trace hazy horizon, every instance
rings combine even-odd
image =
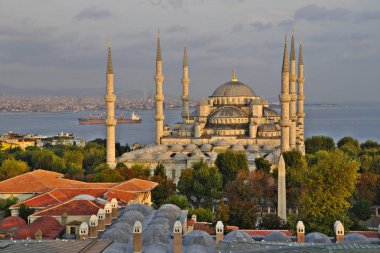
[[[305,87],[306,103],[355,103],[378,102],[379,84],[380,75],[377,62],[380,57],[380,36],[378,29],[380,22],[380,2],[375,0],[294,1],[202,0],[153,0],[107,1],[95,0],[73,1],[39,0],[33,1],[0,1],[0,84],[19,89],[46,89],[99,88],[105,86],[106,47],[108,39],[112,39],[112,45],[115,75],[115,90],[154,90],[155,85],[153,80],[157,30],[160,29],[163,59],[164,83],[164,93],[180,97],[181,90],[182,60],[184,41],[187,40],[190,70],[190,96],[196,98],[208,96],[221,84],[230,80],[233,65],[237,66],[237,76],[239,80],[251,86],[260,97],[276,98],[280,91],[280,77],[285,32],[289,36],[294,26],[297,47],[302,36],[305,68]]]

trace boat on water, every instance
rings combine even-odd
[[[94,115],[91,113],[90,113],[88,118],[78,118],[79,123],[80,125],[95,124],[102,124],[106,123],[104,122],[106,118],[104,117],[102,112],[100,115]],[[130,118],[123,118],[123,114],[121,113],[120,113],[119,117],[115,118],[117,119],[117,124],[137,124],[141,123],[142,119],[141,116],[137,115],[133,110]]]

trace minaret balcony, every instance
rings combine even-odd
[[[158,121],[163,121],[165,118],[165,116],[163,115],[155,115],[155,120]]]
[[[105,125],[108,126],[116,126],[117,122],[117,120],[112,118],[107,118],[105,121]]]
[[[114,103],[116,100],[116,96],[113,94],[108,94],[104,96],[105,102],[108,103]]]
[[[159,102],[163,101],[164,99],[164,95],[155,95],[155,100]]]
[[[286,103],[290,102],[290,95],[287,93],[284,93],[280,94],[280,100],[282,103]]]

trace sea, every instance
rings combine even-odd
[[[337,105],[318,104],[314,105],[305,105],[305,134],[306,138],[317,135],[323,135],[330,136],[336,141],[345,136],[351,136],[363,142],[369,139],[380,142],[380,104],[360,104],[362,105],[343,104]],[[56,135],[62,132],[71,133],[86,140],[92,140],[98,138],[105,138],[106,134],[106,130],[104,125],[78,125],[78,118],[83,117],[88,117],[90,111],[86,111],[76,112],[67,111],[65,112],[0,112],[0,135],[11,131],[15,133],[25,134]],[[150,111],[141,111],[137,112],[142,118],[141,124],[129,124],[117,125],[116,130],[116,141],[123,145],[127,143],[131,145],[134,143],[147,144],[154,143],[155,137],[155,131],[154,110]],[[165,122],[173,127],[174,123],[180,121],[180,110],[165,110]],[[91,111],[91,113],[95,113],[100,114],[100,112]],[[122,115],[129,115],[125,111]]]

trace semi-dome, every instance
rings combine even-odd
[[[216,110],[216,111],[211,114],[211,118],[242,118],[247,116],[239,109],[235,107],[230,106],[226,106]]]
[[[326,244],[327,243],[331,243],[331,241],[325,234],[318,232],[314,232],[307,234],[305,237],[305,242],[308,243],[322,243]]]
[[[232,242],[252,242],[254,241],[251,236],[246,233],[246,232],[238,230],[237,230],[229,233],[225,236],[223,240],[225,241]]]
[[[184,246],[199,245],[209,247],[216,245],[212,237],[207,232],[199,230],[193,230],[193,231],[189,233],[183,237],[183,244]]]
[[[279,131],[279,130],[275,124],[265,123],[266,124],[261,124],[263,125],[259,126],[258,131],[261,132],[275,132]]]
[[[200,148],[201,151],[206,152],[210,152],[212,149],[213,148],[211,144],[203,144]]]
[[[355,233],[351,233],[353,234],[347,234],[345,237],[345,243],[349,243],[364,244],[371,243],[371,242],[368,238],[361,234]]]
[[[253,90],[247,85],[241,82],[237,81],[231,81],[226,83],[219,86],[213,93],[211,97],[237,97],[241,96],[246,97],[255,97],[257,96]]]

